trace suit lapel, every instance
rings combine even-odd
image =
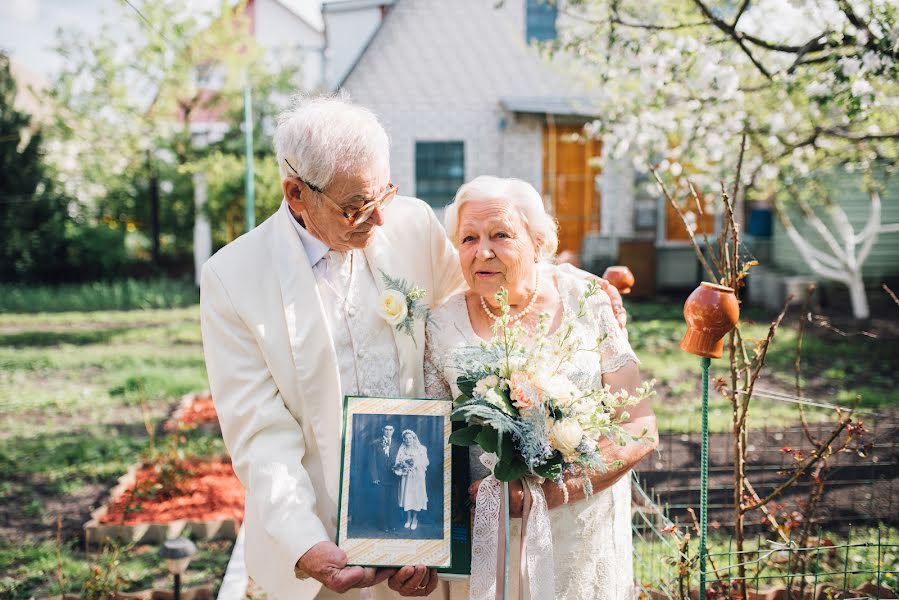
[[[413,324],[414,338],[403,332],[391,327],[396,346],[399,363],[399,388],[402,396],[420,395],[423,391],[422,384],[421,367],[424,339],[424,329],[420,319],[414,319]],[[382,272],[394,278],[407,278],[397,269],[396,260],[391,261],[391,257],[397,256],[397,252],[392,252],[391,242],[380,228],[378,229],[372,242],[364,252],[380,295],[386,288],[383,278]],[[409,281],[413,286],[417,282]]]
[[[273,246],[275,263],[280,283],[285,317],[292,355],[299,382],[298,393],[302,399],[303,412],[311,421],[326,475],[338,474],[342,428],[342,395],[335,349],[326,322],[324,310],[312,269],[288,211],[282,209],[277,214]],[[328,477],[329,491],[336,498],[339,477]]]

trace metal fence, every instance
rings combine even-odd
[[[826,528],[844,530],[850,526],[885,524],[899,526],[899,423],[879,415],[866,415],[865,449],[860,452],[842,452],[830,458],[822,500],[814,522]],[[641,463],[636,474],[642,487],[653,494],[669,516],[682,522],[688,519],[687,508],[699,509],[701,433],[660,433],[659,450]],[[748,434],[748,452],[747,477],[761,497],[781,482],[796,462],[789,449],[810,448],[801,427],[752,429]],[[712,433],[710,438],[709,481],[709,519],[713,529],[733,526],[733,436],[729,433]],[[777,502],[782,513],[800,510],[812,484],[808,477],[803,477]],[[810,424],[813,435],[822,439],[831,427],[830,423]],[[760,525],[760,513],[749,525]]]
[[[734,540],[727,530],[710,535],[707,575],[707,599],[740,598],[766,600],[849,598],[895,598],[899,579],[899,530],[881,524],[875,527],[858,529],[851,527],[841,534],[821,529],[809,537],[804,548],[792,535],[787,541],[768,539],[759,532],[745,541],[743,552],[737,552]],[[669,518],[658,499],[645,491],[635,478],[633,482],[634,500],[633,523],[635,580],[639,598],[672,599],[698,598],[698,538],[688,525],[678,525]]]

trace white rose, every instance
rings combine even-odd
[[[403,322],[406,318],[408,314],[406,299],[402,293],[396,290],[391,289],[387,289],[380,295],[377,308],[377,312],[385,321],[394,326]]]
[[[580,444],[584,434],[581,425],[574,419],[565,419],[554,424],[551,435],[552,442],[552,446],[564,455],[569,455],[573,453]]]
[[[478,381],[475,386],[474,391],[478,396],[484,397],[489,389],[495,387],[499,386],[500,382],[498,377],[495,375],[490,375]]]

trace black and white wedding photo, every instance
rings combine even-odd
[[[418,539],[441,538],[443,534],[443,421],[442,417],[368,414],[355,414],[353,418],[353,444],[350,467],[348,538]]]

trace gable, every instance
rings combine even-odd
[[[451,106],[458,109],[498,102],[499,97],[540,97],[578,95],[577,85],[561,69],[545,64],[534,49],[526,45],[524,27],[524,0],[507,0],[499,10],[486,0],[398,0],[385,17],[379,29],[341,86],[363,105],[405,100],[430,106]]]

